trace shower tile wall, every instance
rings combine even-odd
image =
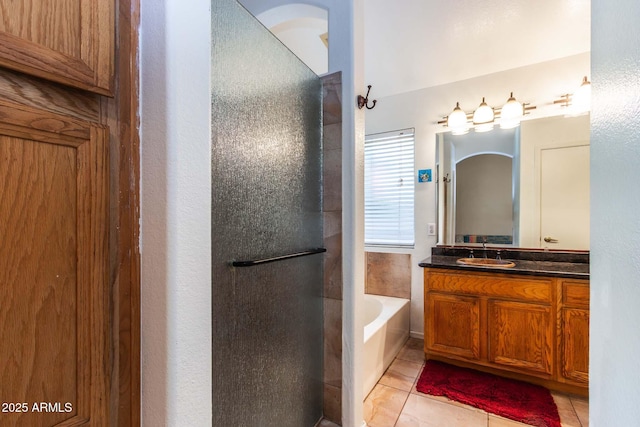
[[[323,90],[323,200],[324,244],[327,249],[324,264],[324,285],[323,292],[324,314],[324,418],[341,425],[342,359],[342,196],[342,129],[341,72],[322,76]]]
[[[366,268],[365,293],[411,299],[411,255],[406,254],[366,252]]]

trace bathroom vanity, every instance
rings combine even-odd
[[[529,251],[502,249],[500,258],[514,262],[512,267],[459,264],[459,260],[468,256],[470,248],[439,248],[433,248],[432,257],[420,263],[424,269],[425,355],[427,359],[436,359],[542,385],[552,389],[583,395],[588,395],[589,323],[589,275],[588,252],[561,252]],[[475,247],[475,257],[489,260],[497,258],[496,250]]]

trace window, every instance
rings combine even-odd
[[[365,230],[365,245],[413,247],[414,243],[414,130],[409,128],[404,130],[366,136],[364,148]]]

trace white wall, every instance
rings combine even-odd
[[[328,50],[320,36],[328,32],[328,11],[322,8],[298,3],[285,5],[269,9],[255,17],[267,28],[301,60],[319,76],[328,72]]]
[[[583,76],[590,73],[590,56],[588,52],[578,55],[443,85],[378,99],[377,107],[366,112],[366,133],[377,133],[398,129],[414,127],[416,140],[415,169],[435,169],[435,152],[436,134],[445,130],[436,122],[452,111],[458,101],[465,112],[472,112],[479,104],[483,95],[490,106],[501,107],[512,92],[519,101],[530,103],[538,108],[526,117],[530,119],[565,113],[553,101],[565,93],[574,91],[580,84]],[[416,184],[415,226],[416,234],[416,244],[413,250],[397,250],[393,252],[410,253],[412,257],[411,335],[423,338],[423,272],[417,263],[429,256],[431,247],[436,245],[436,237],[427,235],[428,223],[436,222],[435,180],[431,183]]]
[[[614,3],[606,0],[592,0],[592,71],[593,99],[591,117],[591,282],[590,391],[590,426],[637,426],[640,419],[638,399],[640,395],[640,332],[640,264],[637,259],[640,252],[640,200],[638,186],[640,179],[640,29],[640,3],[635,0],[621,0]]]
[[[210,61],[211,37],[209,0],[193,0],[187,8],[181,0],[141,0],[141,200],[141,406],[142,426],[211,426],[211,260],[210,221],[211,195],[209,158],[210,148]]]

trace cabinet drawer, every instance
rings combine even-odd
[[[564,306],[580,308],[589,308],[590,292],[588,283],[577,281],[563,281],[562,286],[562,301]]]
[[[533,278],[521,276],[476,273],[472,275],[468,274],[460,274],[452,272],[438,272],[430,271],[425,277],[425,284],[428,290],[442,292],[492,297],[509,298],[535,302],[552,303],[552,279],[546,278]]]

